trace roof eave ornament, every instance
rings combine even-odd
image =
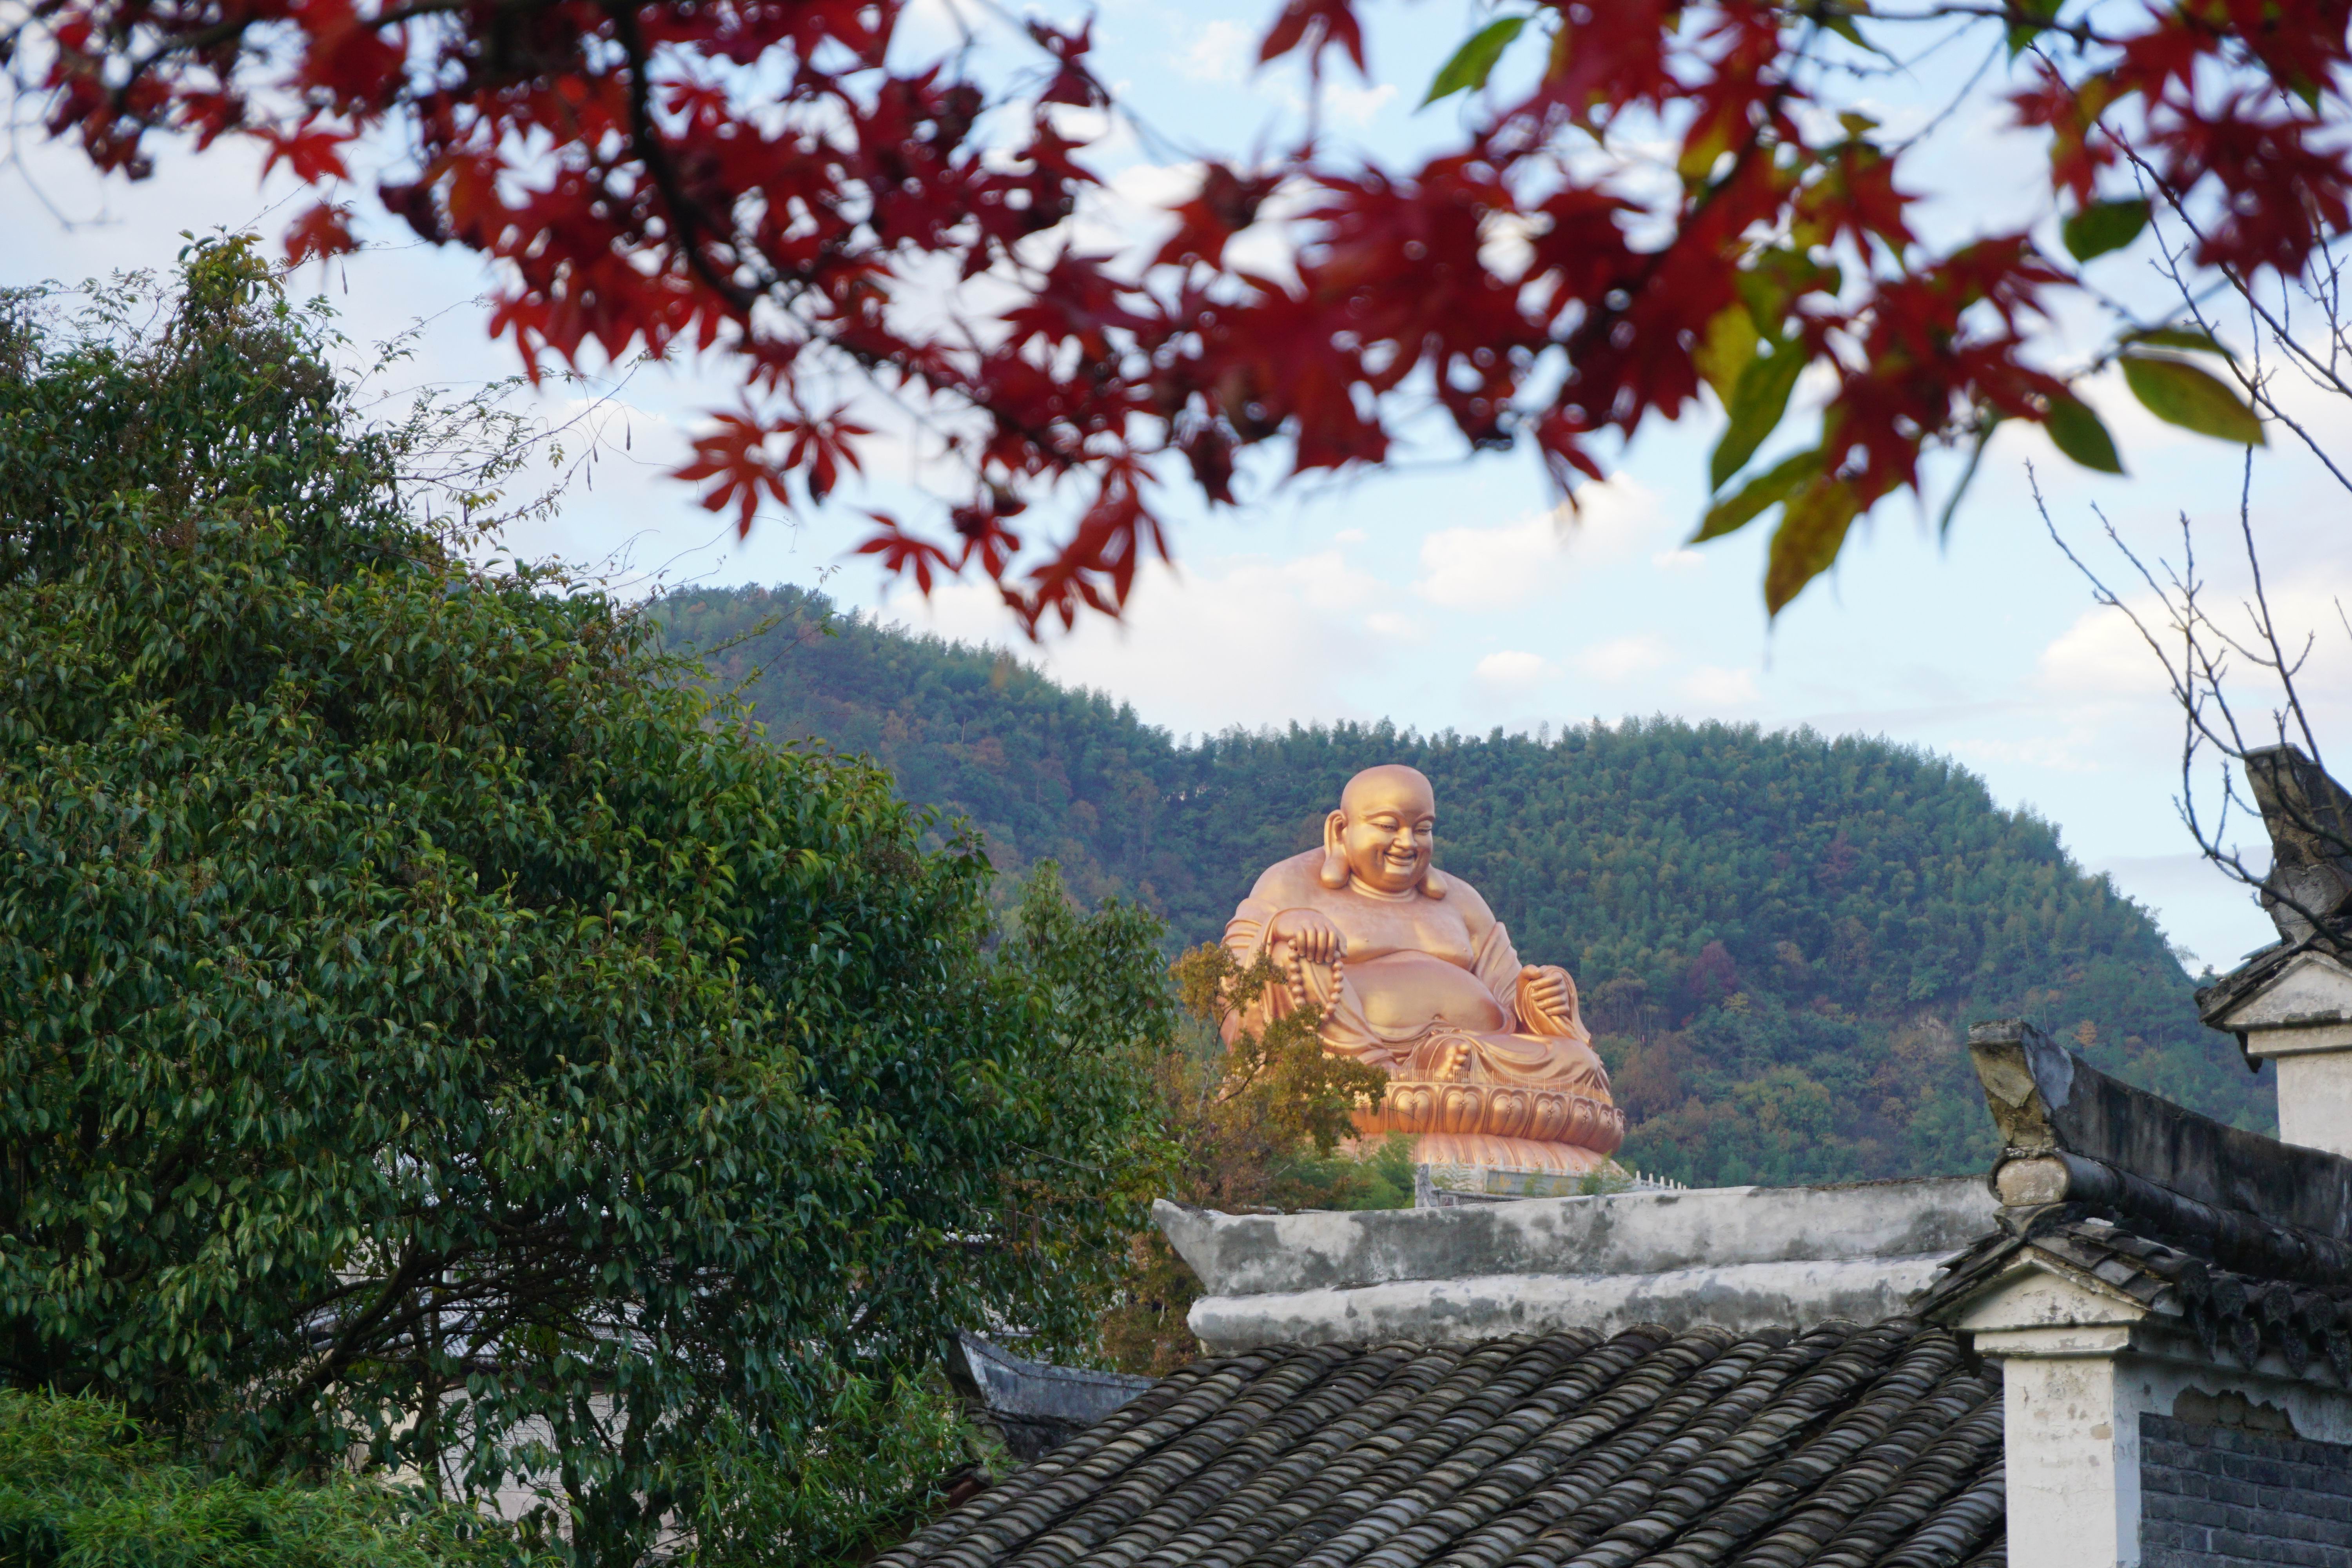
[[[2244,760],[2251,789],[2273,847],[2272,868],[2263,885],[2260,900],[2285,942],[2301,943],[2320,931],[2339,931],[2352,916],[2352,795],[2296,746],[2283,744],[2248,752]]]

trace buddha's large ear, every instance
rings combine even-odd
[[[1449,890],[1449,883],[1444,875],[1433,865],[1425,870],[1420,885],[1420,890],[1423,896],[1433,900],[1441,900],[1446,897]]]
[[[1341,837],[1346,823],[1345,811],[1334,808],[1325,818],[1323,838],[1323,858],[1318,870],[1318,880],[1328,889],[1337,890],[1349,886],[1349,872]]]

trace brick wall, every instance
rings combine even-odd
[[[2140,1417],[2143,1568],[2226,1568],[2259,1564],[2265,1568],[2352,1568],[2352,1447],[2306,1441],[2275,1433],[2145,1415]]]

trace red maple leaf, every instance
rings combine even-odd
[[[357,247],[348,226],[348,210],[333,204],[320,204],[310,208],[288,229],[285,241],[289,259],[297,265],[314,258],[322,261],[332,256],[349,253]]]
[[[1351,0],[1287,0],[1261,42],[1260,63],[1272,61],[1303,47],[1307,50],[1310,70],[1320,74],[1323,51],[1335,46],[1344,50],[1360,75],[1366,72],[1366,58],[1361,25],[1355,16]]]
[[[674,471],[674,477],[689,482],[712,481],[698,501],[708,510],[718,513],[731,505],[738,510],[738,537],[747,535],[763,494],[789,511],[793,508],[783,469],[766,454],[765,444],[772,432],[751,415],[719,414],[713,416],[719,426],[716,433],[695,439],[695,459]]]
[[[856,553],[878,556],[884,570],[894,575],[911,575],[921,593],[929,594],[935,584],[935,570],[941,575],[951,574],[956,567],[946,552],[933,543],[907,533],[895,518],[887,513],[877,511],[866,514],[877,524],[877,531],[855,547]]]

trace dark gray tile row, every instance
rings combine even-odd
[[[1870,1327],[1835,1322],[1789,1334],[1745,1337],[1710,1329],[1518,1336],[1469,1346],[1278,1347],[1198,1363],[877,1560],[877,1568],[2002,1568],[2000,1392],[1942,1330],[1899,1319]]]

